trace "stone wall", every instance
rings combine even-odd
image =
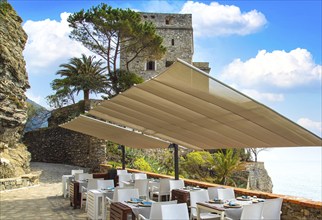
[[[23,30],[21,25],[22,20],[16,13],[10,4],[0,0],[0,178],[7,178],[19,176],[29,172],[30,170],[29,166],[30,156],[25,146],[20,141],[24,126],[27,119],[27,108],[25,90],[29,88],[28,77],[26,72],[25,63],[22,53],[27,39],[27,35]]]
[[[209,74],[211,69],[209,66],[209,62],[193,62],[193,66],[194,66],[199,69]]]
[[[31,154],[31,161],[37,162],[58,163],[67,164],[90,168],[91,172],[95,172],[99,170],[99,164],[105,161],[105,150],[106,142],[90,136],[58,127],[49,127],[30,132],[25,133],[23,140]]]
[[[37,173],[33,173],[25,174],[21,176],[13,178],[10,178],[0,179],[0,191],[16,189],[18,188],[34,186],[39,184],[39,179],[41,172],[35,172]]]

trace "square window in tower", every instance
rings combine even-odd
[[[155,69],[155,61],[148,61],[146,64],[146,70],[154,71]]]

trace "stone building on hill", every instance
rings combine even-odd
[[[129,70],[138,74],[145,79],[147,79],[156,75],[161,72],[172,64],[178,58],[179,58],[189,63],[191,63],[198,68],[208,73],[210,72],[209,63],[205,62],[193,62],[194,46],[193,36],[192,19],[192,14],[177,14],[155,13],[144,13],[143,11],[142,16],[143,20],[151,22],[155,24],[157,32],[163,39],[163,44],[167,49],[167,51],[163,58],[159,60],[153,60],[138,58],[131,62],[129,66]],[[121,58],[120,63],[121,69],[126,69],[125,66],[127,55],[123,53],[121,49]]]

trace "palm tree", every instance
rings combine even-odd
[[[236,185],[234,181],[231,177],[233,172],[238,167],[239,163],[239,158],[240,160],[238,153],[234,152],[234,150],[232,149],[227,149],[225,153],[221,150],[218,152],[214,154],[215,158],[215,164],[214,168],[213,168],[216,174],[216,178],[218,183],[221,184],[226,185],[229,183],[233,183],[231,184]]]
[[[103,64],[101,60],[94,62],[95,56],[87,56],[83,54],[81,58],[74,57],[70,59],[69,63],[60,65],[61,69],[55,73],[65,78],[61,79],[57,79],[53,81],[52,86],[58,92],[60,88],[64,88],[68,87],[71,88],[71,92],[77,94],[82,90],[84,94],[84,100],[86,103],[89,99],[89,95],[91,92],[98,93],[103,92],[104,88],[108,86],[106,77],[103,73],[105,69],[100,66]]]

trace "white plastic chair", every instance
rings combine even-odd
[[[128,173],[127,170],[117,170],[117,175],[127,174]]]
[[[174,201],[157,202],[153,202],[151,206],[151,209],[149,218],[144,217],[142,214],[139,214],[138,216],[138,220],[158,220],[162,219],[161,210],[161,206],[164,205],[173,204],[177,204],[177,200],[172,200]]]
[[[160,179],[160,185],[156,192],[154,188],[152,192],[151,193],[151,199],[153,199],[153,195],[157,195],[158,196],[158,200],[160,203],[162,196],[170,196],[170,185],[169,183],[170,179]]]
[[[146,179],[147,179],[147,174],[143,173],[134,173],[132,174],[133,176],[132,175],[133,180]]]
[[[243,209],[241,208],[229,208],[231,209],[226,209],[225,212],[225,220],[240,220],[240,219],[242,212]]]
[[[131,182],[132,180],[132,174],[131,174],[127,173],[129,174],[124,174],[118,175],[119,179],[119,186],[122,187],[126,186],[126,185],[123,181],[127,182]]]
[[[218,199],[223,200],[233,200],[235,199],[235,195],[234,190],[233,188],[226,188],[222,189],[217,189],[218,193]]]
[[[72,175],[62,175],[62,190],[63,196],[65,199],[68,195],[69,198],[69,191],[70,183],[74,178],[74,176]]]
[[[93,174],[85,173],[76,173],[75,176],[75,181],[82,181],[90,179],[93,179]]]
[[[71,170],[71,175],[75,175],[77,173],[84,173],[84,171],[82,170]]]
[[[124,187],[122,188],[118,186],[114,188],[113,197],[110,197],[106,196],[107,204],[109,204],[113,202],[118,202],[118,190],[129,189],[133,189],[133,187],[130,188],[126,187],[128,188]]]
[[[260,220],[262,216],[263,205],[265,204],[261,203],[258,203],[256,204],[244,205],[242,209],[242,211],[241,215],[240,220]]]
[[[161,205],[161,210],[162,220],[189,220],[189,215],[188,208],[186,203],[181,203],[179,204],[175,204]]]
[[[97,183],[97,189],[106,189],[110,187],[114,187],[114,180],[108,179],[110,180],[98,180]]]
[[[97,189],[97,185],[98,179],[88,179],[87,187],[83,186],[82,185],[81,194],[81,208],[86,204],[85,211],[87,208],[87,203],[88,205],[87,196],[89,190]],[[86,199],[86,202],[85,201]]]
[[[197,219],[197,215],[196,204],[198,202],[205,202],[209,201],[209,197],[208,192],[207,190],[196,190],[190,192],[190,198],[191,214],[190,219]],[[209,212],[201,212],[200,215],[200,219],[219,219],[220,217],[221,216],[217,214],[213,214]]]
[[[121,188],[117,190],[117,201],[113,199],[114,202],[121,202],[128,201],[132,198],[139,198],[139,193],[138,189],[127,189],[129,188],[121,189]]]
[[[222,187],[208,187],[208,193],[210,200],[214,200],[215,198],[218,199],[218,189],[225,189]]]
[[[97,190],[89,190],[88,193],[88,204],[87,215],[88,219],[96,220],[103,219],[101,220],[106,219],[106,210],[104,206],[104,194],[101,192]]]
[[[266,199],[264,203],[263,202],[263,207],[262,218],[265,219],[269,219],[280,220],[281,216],[281,211],[283,200],[282,198],[276,198],[274,199]]]
[[[170,191],[170,199],[168,200],[172,200],[172,190],[175,189],[180,189],[186,186],[185,185],[185,184],[183,180],[171,180],[169,181]]]
[[[149,181],[148,179],[137,179],[134,184],[134,188],[137,188],[139,191],[139,195],[140,197],[144,197],[146,199],[150,198],[149,197],[148,185]]]

